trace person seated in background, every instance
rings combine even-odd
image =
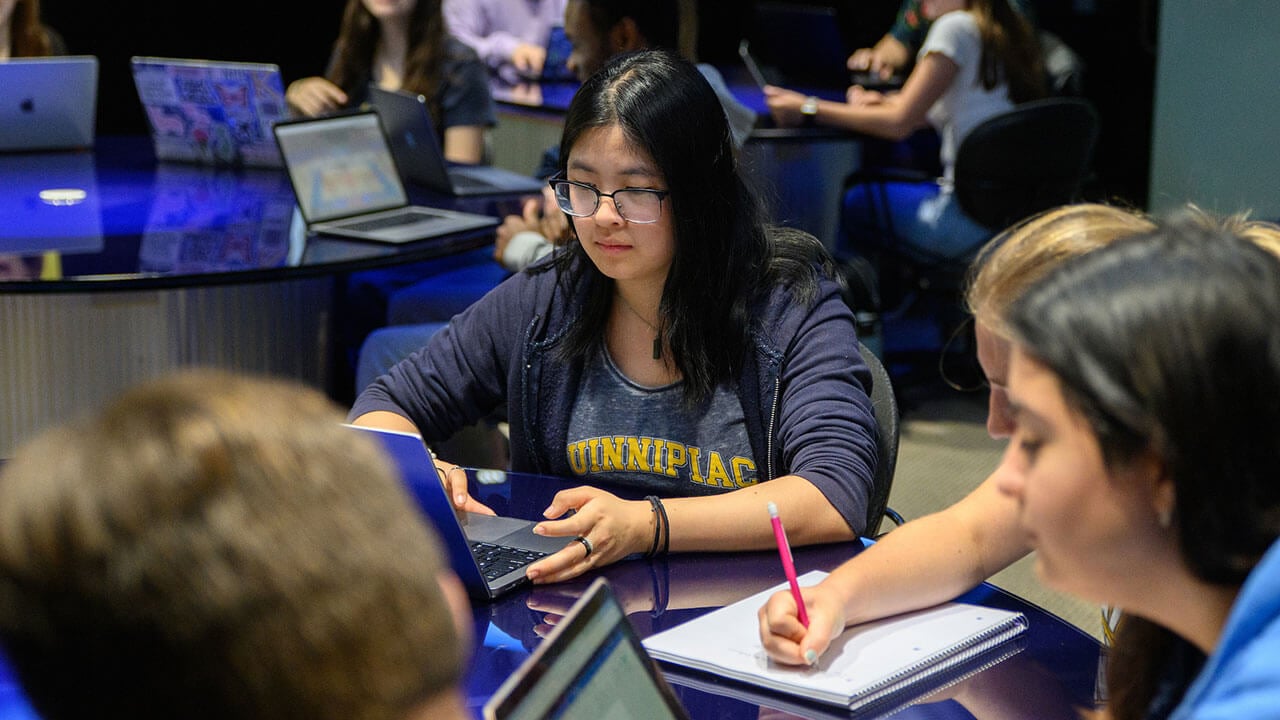
[[[56,56],[67,54],[67,49],[62,37],[53,29],[41,22],[40,0],[0,0],[0,61],[11,58]]]
[[[834,621],[811,623],[809,632],[793,635],[794,603],[775,595],[761,611],[761,630],[766,649],[781,662],[801,663],[824,652],[833,635],[844,627],[934,605],[956,597],[1027,554],[1031,547],[1016,528],[1016,505],[996,489],[996,477],[990,476],[959,502],[938,512],[903,524],[839,567],[821,584],[805,591],[809,612],[831,612]],[[964,299],[973,317],[978,360],[990,391],[986,427],[993,439],[1007,438],[1013,429],[1006,393],[1010,347],[1005,312],[1029,285],[1067,259],[1097,250],[1121,238],[1152,230],[1154,224],[1139,212],[1098,204],[1078,204],[1052,209],[1013,226],[987,243],[972,265]]]
[[[868,72],[884,80],[909,69],[926,36],[931,23],[925,16],[923,8],[924,0],[902,0],[894,22],[888,32],[871,47],[857,49],[848,58],[847,67],[854,72]],[[1011,0],[1011,4],[1031,22],[1035,21],[1030,0]]]
[[[1026,20],[1005,0],[925,0],[924,14],[933,21],[915,66],[899,93],[886,94],[854,86],[847,91],[847,102],[826,101],[781,88],[765,87],[766,101],[778,125],[795,127],[807,121],[899,141],[927,123],[939,131],[943,181],[862,183],[851,188],[844,197],[843,234],[859,243],[865,239],[881,240],[878,228],[891,227],[901,242],[930,256],[964,260],[990,235],[992,231],[965,215],[947,184],[953,176],[957,150],[970,131],[985,120],[1045,94],[1046,90],[1039,45]],[[847,248],[861,255],[872,248]]]
[[[1015,421],[1014,436],[998,472],[998,487],[1017,505],[1019,530],[1036,551],[1037,576],[1052,588],[1125,608],[1107,664],[1109,718],[1274,718],[1280,701],[1280,485],[1276,480],[1280,446],[1275,441],[1280,417],[1280,261],[1241,234],[1189,222],[1170,222],[1148,235],[1122,242],[1064,266],[1026,293],[1008,312],[1014,345],[1008,391]]]
[[[389,302],[389,314],[396,315],[393,325],[373,331],[362,343],[356,370],[356,391],[422,345],[456,312],[459,304],[469,304],[507,277],[549,254],[559,244],[567,240],[569,223],[548,187],[541,198],[525,199],[521,214],[506,215],[496,232],[494,251],[495,265],[466,268],[447,277],[435,277],[396,292]],[[623,53],[649,48],[675,49],[678,40],[679,0],[569,0],[565,8],[565,32],[574,47],[568,64],[583,82],[609,59]],[[733,97],[716,68],[705,63],[696,66],[712,87],[730,124],[735,148],[741,148],[756,121],[756,114]],[[550,177],[556,170],[560,148],[554,147],[545,152],[542,167],[535,173],[540,177]]]
[[[0,643],[30,702],[44,720],[99,717],[395,720],[469,717],[459,685],[470,642],[471,615],[464,590],[445,562],[443,549],[375,442],[341,425],[341,411],[320,393],[291,383],[204,370],[181,373],[133,388],[96,413],[47,431],[22,446],[0,473]]]
[[[870,373],[859,355],[852,312],[843,301],[829,255],[812,235],[767,225],[763,207],[742,175],[716,94],[693,65],[669,50],[647,50],[616,57],[579,88],[567,112],[554,191],[560,209],[572,217],[572,236],[563,250],[515,275],[480,299],[359,395],[348,417],[356,424],[418,432],[432,444],[504,407],[510,425],[511,469],[628,486],[645,499],[630,502],[589,484],[557,493],[535,531],[578,541],[528,567],[527,575],[536,583],[560,581],[637,553],[766,549],[775,543],[765,506],[773,500],[797,545],[846,540],[863,531],[877,459],[877,433],[868,393]],[[487,512],[467,491],[465,474],[442,459],[438,463],[459,509]]]
[[[448,31],[475,50],[491,72],[510,83],[525,79],[537,79],[542,72],[546,58],[546,44],[552,27],[561,25],[566,0],[444,0],[443,11]]]
[[[310,117],[361,105],[367,100],[367,88],[371,82],[384,89],[409,91],[425,97],[447,161],[474,164],[485,162],[485,132],[497,122],[486,69],[472,49],[447,33],[439,0],[348,0],[335,46],[324,76],[307,77],[291,82],[286,91],[286,100],[293,112]]]

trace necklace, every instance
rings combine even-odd
[[[662,344],[658,329],[654,324],[650,322],[642,315],[619,293],[615,293],[615,297],[634,315],[639,319],[655,333],[653,344],[653,359],[658,360],[662,358]]]

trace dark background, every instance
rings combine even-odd
[[[151,0],[122,3],[88,3],[78,0],[43,0],[45,20],[63,35],[72,53],[97,55],[100,60],[99,132],[103,134],[139,134],[147,131],[129,71],[129,59],[133,54],[275,63],[280,66],[285,82],[323,72],[340,20],[344,0],[227,0],[206,4]],[[1097,107],[1102,118],[1102,130],[1095,160],[1096,177],[1085,191],[1089,199],[1121,201],[1141,208],[1146,206],[1154,77],[1157,0],[1114,2],[1107,0],[1033,0],[1041,27],[1056,33],[1082,56],[1086,64],[1085,93]],[[737,41],[752,30],[753,2],[741,0],[699,0],[699,59],[716,64],[737,64]],[[849,48],[871,45],[891,25],[899,0],[811,0],[801,4],[835,6]]]

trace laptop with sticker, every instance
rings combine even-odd
[[[564,548],[572,539],[561,537],[545,537],[532,533],[534,522],[521,519],[455,511],[434,464],[421,438],[414,434],[349,425],[355,431],[369,433],[375,437],[396,466],[405,485],[437,530],[448,553],[451,566],[473,598],[484,600],[497,598],[528,583],[524,567],[539,559]],[[467,468],[469,476],[477,471]]]
[[[94,56],[65,56],[44,58],[13,58],[0,63],[0,151],[40,151],[90,148],[94,143],[99,63]]]
[[[281,167],[281,159],[271,131],[272,124],[288,116],[279,68],[273,64],[156,57],[132,57],[131,70],[140,101],[148,121],[157,160],[227,166]]]
[[[423,96],[401,91],[390,91],[369,85],[369,102],[380,116],[402,177],[425,188],[448,195],[463,196],[514,193],[539,193],[544,185],[540,179],[492,166],[449,164],[445,158]]]
[[[598,577],[534,651],[494,694],[482,709],[485,720],[585,720],[599,718],[642,718],[646,720],[684,720],[688,715],[648,655],[605,579]]]
[[[377,113],[369,111],[276,123],[273,128],[302,216],[310,231],[317,234],[390,243],[404,243],[466,231],[495,227],[500,221],[490,216],[411,205]]]

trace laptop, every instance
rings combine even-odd
[[[599,718],[643,718],[647,720],[685,719],[688,715],[645,651],[605,578],[596,579],[535,650],[499,688],[484,705],[483,716],[486,720],[583,720]]]
[[[34,151],[92,148],[94,142],[99,62],[94,56],[64,56],[45,58],[15,58],[0,63],[0,151]]]
[[[759,62],[775,70],[780,83],[791,85],[844,88],[850,84],[847,60],[852,51],[845,46],[834,7],[777,2],[760,2],[756,9],[755,31],[751,37],[751,50]]]
[[[278,66],[270,64],[134,56],[131,60],[132,74],[139,98],[148,121],[157,159],[225,166],[281,167],[281,160],[271,130],[272,123],[288,117],[283,85]]]
[[[456,512],[421,438],[414,434],[349,425],[355,431],[370,433],[375,437],[396,466],[405,485],[435,527],[448,553],[451,566],[473,599],[492,600],[527,583],[524,567],[539,559],[562,549],[573,540],[563,537],[545,537],[532,533],[534,522],[515,518]],[[473,480],[475,470],[467,469]]]
[[[489,216],[411,205],[377,113],[368,111],[276,123],[273,128],[303,219],[312,233],[396,244],[431,238],[464,231],[495,227],[500,220]]]
[[[381,117],[395,159],[404,179],[430,190],[448,195],[467,196],[508,193],[539,193],[544,185],[543,181],[505,169],[487,166],[451,165],[446,161],[423,96],[401,91],[390,91],[369,85],[369,102]]]

